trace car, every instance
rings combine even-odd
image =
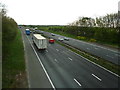
[[[64,36],[64,40],[70,41],[69,40],[69,38],[65,37]]]
[[[52,36],[54,36],[56,35],[52,33]]]
[[[59,36],[58,41],[63,41],[64,40],[61,36],[60,38]]]
[[[49,41],[49,43],[54,43],[56,41],[54,39],[50,38]]]

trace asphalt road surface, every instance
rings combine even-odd
[[[28,68],[26,68],[28,76],[28,80],[29,88],[52,88],[52,87],[47,77],[46,76],[46,75],[42,67],[39,62],[37,57],[33,50],[29,41],[28,42],[28,38],[27,38],[24,30],[26,29],[22,27],[20,29],[22,33],[23,40],[24,46],[25,55],[26,61],[26,67]]]
[[[70,38],[69,37],[69,41],[64,40],[63,42],[68,44],[69,45],[70,45],[82,50],[94,55],[102,58],[109,61],[118,65],[120,65],[120,51],[111,49],[112,48],[105,47],[98,45],[86,42],[74,39]],[[55,34],[55,36],[52,36],[52,34],[48,32],[44,32],[43,34],[54,39],[58,40],[59,36],[60,37],[64,38],[64,36],[59,35]]]
[[[29,76],[29,84],[30,88],[39,88],[43,87],[50,88],[118,88],[119,76],[107,70],[92,63],[88,60],[81,56],[58,44],[57,43],[51,44],[48,43],[48,48],[45,50],[38,50],[36,46],[33,44],[31,35],[25,35],[24,30],[26,29],[22,28],[22,33],[25,46],[26,59],[28,76]]]

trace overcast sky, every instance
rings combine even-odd
[[[91,17],[96,17],[101,16],[112,13],[117,13],[118,11],[118,3],[120,0],[2,0],[2,2],[0,1],[1,3],[6,5],[7,11],[8,9],[7,15],[13,18],[19,24],[36,25],[68,25],[66,24],[71,23],[76,20],[80,17],[84,16]]]

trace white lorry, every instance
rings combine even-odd
[[[47,39],[39,34],[33,34],[32,40],[33,38],[33,42],[37,47],[39,49],[46,49],[47,47]]]

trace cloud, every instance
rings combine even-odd
[[[7,4],[8,14],[8,15],[16,20],[18,24],[43,24],[41,25],[46,24],[46,25],[53,24],[61,25],[73,22],[73,21],[82,16],[94,17],[98,16],[102,16],[110,13],[114,13],[118,11],[118,6],[117,8],[118,2],[120,0],[3,0],[3,2],[6,6]]]

